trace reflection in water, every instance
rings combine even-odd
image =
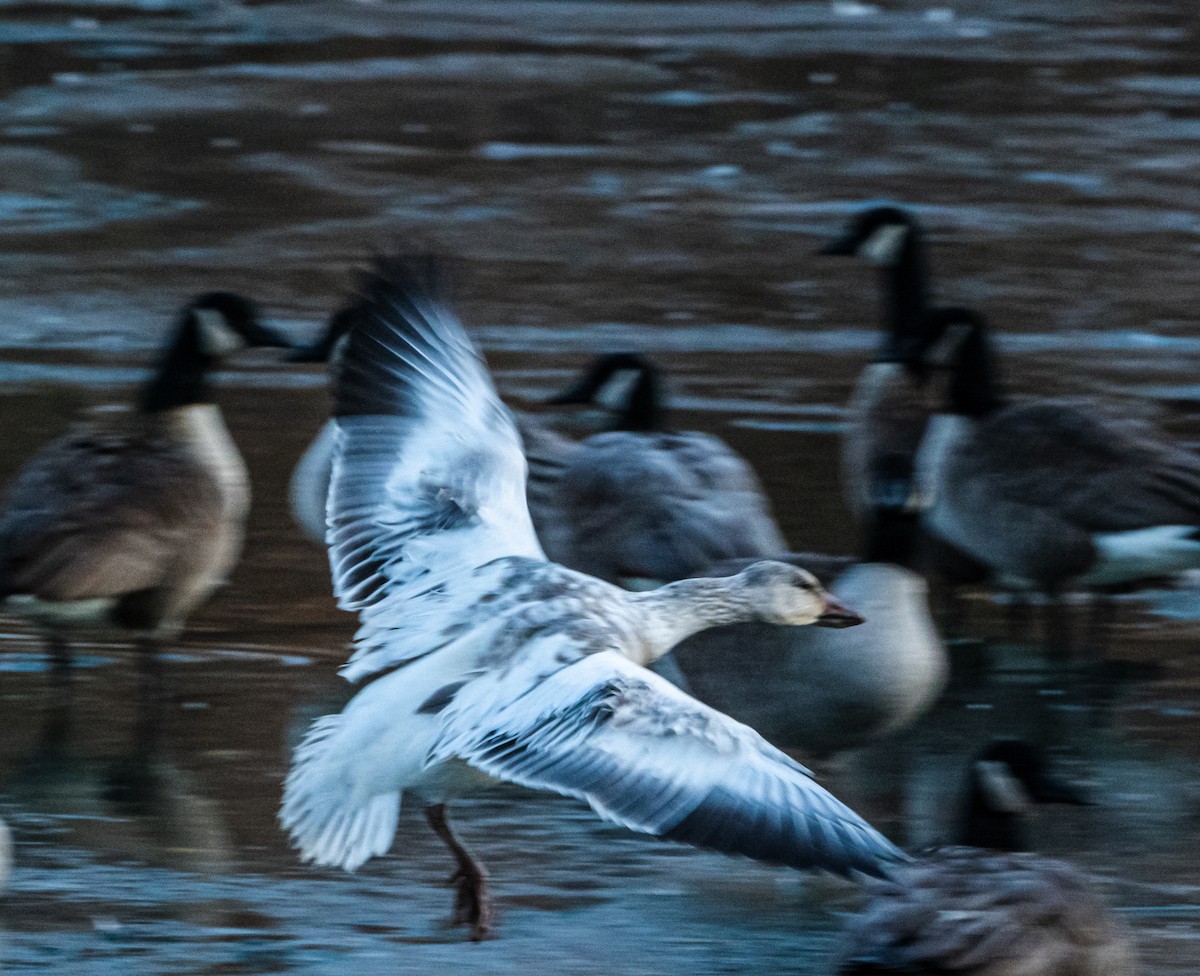
[[[137,670],[133,716],[126,742],[117,754],[93,752],[91,730],[78,719],[73,675],[55,667],[36,747],[1,779],[3,793],[25,813],[48,817],[66,827],[62,841],[110,856],[128,857],[149,865],[162,864],[186,870],[216,873],[229,869],[234,858],[218,805],[198,793],[196,779],[173,761],[162,739],[166,704],[158,665],[143,660]]]

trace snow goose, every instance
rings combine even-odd
[[[537,534],[550,560],[630,589],[644,589],[700,573],[708,566],[725,559],[774,555],[786,551],[785,541],[771,513],[769,501],[750,465],[715,435],[667,430],[667,411],[660,370],[639,354],[621,353],[599,357],[572,388],[548,401],[553,404],[599,407],[605,411],[607,431],[574,443],[543,429],[539,421],[522,417],[520,427],[529,463],[528,499]]]
[[[894,488],[880,473],[890,458],[914,459],[933,407],[925,380],[925,368],[918,354],[925,329],[929,290],[923,228],[909,212],[894,206],[875,206],[857,214],[841,236],[820,249],[821,255],[856,256],[880,269],[883,297],[883,341],[875,359],[861,372],[851,396],[842,443],[842,473],[847,502],[860,523],[866,523],[881,494],[885,495]]]
[[[135,412],[101,414],[39,450],[16,476],[0,509],[0,607],[32,619],[44,630],[57,666],[69,663],[65,633],[74,625],[110,627],[133,634],[147,651],[180,630],[188,614],[222,582],[238,558],[249,501],[248,473],[212,398],[207,373],[225,357],[247,346],[286,346],[286,342],[260,323],[251,303],[226,291],[199,295],[180,312],[173,337]]]
[[[1046,775],[1040,755],[1025,742],[1007,741],[995,743],[970,765],[963,844],[990,845],[946,847],[925,852],[908,865],[898,867],[890,881],[877,884],[871,901],[848,929],[835,966],[836,976],[905,976],[916,973],[955,973],[964,976],[1133,976],[1136,965],[1130,934],[1082,872],[1066,862],[1025,852],[1017,828],[1031,802],[1080,802],[1075,794]]]
[[[457,860],[455,921],[471,925],[471,938],[484,938],[490,925],[485,873],[451,831],[445,804],[466,791],[500,780],[580,798],[610,821],[650,835],[791,866],[878,873],[899,853],[889,842],[813,781],[807,771],[749,729],[696,701],[644,667],[692,632],[729,621],[755,619],[794,624],[848,625],[860,619],[827,594],[808,573],[783,563],[758,562],[732,578],[688,580],[636,595],[546,560],[537,540],[525,500],[525,463],[518,434],[465,330],[440,298],[433,263],[387,258],[365,276],[354,326],[335,368],[336,452],[329,500],[328,531],[334,586],[342,607],[361,614],[356,649],[342,672],[350,680],[373,678],[338,714],[319,719],[295,752],[279,817],[305,860],[352,870],[391,847],[404,793],[423,804],[427,820]]]
[[[1000,390],[984,317],[967,309],[946,308],[931,312],[928,359],[944,362],[950,371],[945,409],[935,417],[919,453],[916,476],[933,502],[923,518],[928,531],[987,566],[1000,583],[1056,594],[1068,588],[1111,589],[1200,567],[1200,457],[1179,447],[1145,423],[1118,417],[1091,400],[1027,399],[1007,404]],[[1054,643],[1066,643],[1062,621],[1052,617]]]

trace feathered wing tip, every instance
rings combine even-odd
[[[350,786],[343,776],[348,757],[338,754],[345,716],[338,714],[323,717],[315,721],[296,751],[285,783],[283,800],[278,817],[304,861],[354,871],[371,857],[386,853],[393,841],[397,827],[401,798],[398,792],[371,796],[356,805]]]
[[[448,304],[444,286],[447,277],[443,260],[433,255],[407,256],[399,252],[376,254],[370,266],[360,273],[357,298],[337,315],[350,337],[334,369],[335,415],[385,414],[411,417],[420,411],[411,394],[411,387],[455,381],[464,370],[486,374],[479,354]]]

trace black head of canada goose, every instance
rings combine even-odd
[[[919,354],[926,335],[925,317],[930,303],[923,230],[915,216],[896,206],[875,206],[855,216],[841,236],[821,248],[820,254],[856,256],[879,268],[882,282],[882,339],[875,359],[863,369],[852,392],[842,444],[842,468],[845,496],[859,523],[869,522],[875,502],[875,476],[882,459],[889,456],[914,459],[931,411],[924,364]]]
[[[1137,968],[1130,934],[1082,872],[1065,862],[1026,852],[1022,826],[1033,803],[1084,803],[1075,789],[1050,775],[1040,750],[1018,739],[994,742],[972,762],[967,774],[965,815],[958,843],[968,845],[932,849],[896,871],[892,879],[874,885],[871,900],[846,932],[835,968],[836,976],[912,976],[929,973],[955,973],[964,976],[997,976],[1017,972],[1031,976],[1132,976]]]
[[[151,643],[180,629],[187,614],[223,580],[239,554],[250,492],[245,467],[211,398],[208,371],[228,355],[248,346],[287,346],[283,339],[260,323],[253,304],[230,292],[212,292],[194,298],[180,313],[170,341],[134,412],[101,414],[39,450],[17,474],[0,509],[0,596],[4,609],[31,618],[45,630],[57,663],[67,663],[64,631],[73,625],[110,626],[132,630]]]
[[[651,361],[638,353],[624,352],[603,355],[595,360],[574,385],[545,401],[552,405],[592,405],[606,410],[610,419],[605,425],[607,430],[644,432],[665,430],[667,421],[664,384],[659,370]]]

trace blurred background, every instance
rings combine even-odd
[[[877,283],[862,267],[813,255],[868,200],[909,203],[928,230],[937,297],[982,308],[995,324],[1005,381],[1017,392],[1101,394],[1153,419],[1186,443],[1198,442],[1200,73],[1196,58],[1200,12],[1167,0],[950,0],[772,3],[381,0],[261,3],[111,0],[23,3],[0,4],[0,338],[1,482],[85,406],[129,400],[188,295],[217,287],[246,293],[297,342],[315,336],[370,250],[394,241],[455,256],[458,305],[511,403],[522,406],[560,389],[596,352],[646,351],[670,374],[675,426],[717,432],[755,465],[793,548],[852,553],[858,543],[838,488],[837,440],[852,382],[878,343]],[[221,406],[252,473],[254,498],[245,553],[232,582],[196,614],[166,669],[172,697],[162,717],[139,715],[127,649],[86,644],[69,709],[51,691],[38,641],[14,620],[0,623],[0,811],[17,835],[18,869],[0,905],[0,961],[73,973],[373,973],[432,970],[609,973],[820,972],[841,923],[838,896],[798,874],[654,843],[603,825],[575,804],[541,795],[514,807],[503,792],[462,805],[464,835],[483,846],[496,883],[502,940],[479,947],[440,929],[446,857],[416,817],[404,818],[396,851],[351,877],[300,867],[274,821],[286,756],[300,729],[346,696],[335,674],[355,622],[334,610],[324,553],[294,529],[284,502],[289,471],[328,411],[323,368],[282,364],[264,351],[219,374]],[[1185,587],[1124,600],[1107,671],[1082,683],[1048,670],[1036,648],[1004,642],[1003,606],[972,600],[969,640],[951,648],[957,674],[942,702],[912,730],[822,769],[823,781],[901,842],[942,839],[964,759],[995,734],[1037,737],[1097,802],[1038,817],[1035,847],[1091,870],[1137,932],[1145,974],[1193,974],[1200,949],[1200,601]]]

